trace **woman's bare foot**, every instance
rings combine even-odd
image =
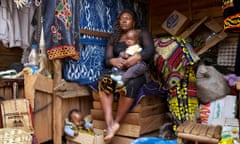
[[[104,138],[104,140],[107,144],[111,142],[112,139],[119,129],[120,127],[119,123],[115,122],[111,128],[107,130],[107,133],[105,134],[107,134]]]

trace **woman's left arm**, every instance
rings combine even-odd
[[[153,59],[154,52],[155,54],[155,49],[153,39],[151,35],[148,31],[144,30],[142,30],[139,34],[139,39],[141,47],[142,45],[143,50],[140,52],[141,60],[145,61],[147,64],[152,57]]]

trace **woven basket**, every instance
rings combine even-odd
[[[1,129],[0,130],[0,144],[32,144],[32,138],[31,134],[25,131],[20,129],[7,128],[3,128]]]

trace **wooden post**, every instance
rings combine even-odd
[[[54,91],[53,96],[53,140],[54,144],[61,144],[62,142],[62,100],[60,96],[58,96]],[[62,73],[61,75],[62,69],[61,71],[62,67],[61,62],[60,60],[53,60],[53,67],[54,75],[54,79],[53,83],[54,87],[61,81],[62,77]]]

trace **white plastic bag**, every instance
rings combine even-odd
[[[199,98],[200,102],[204,104],[216,100],[225,96],[228,94],[230,94],[230,87],[229,87],[227,82],[224,77],[224,75],[219,72],[212,66],[207,66],[203,64],[201,64],[198,66],[196,78],[197,76],[197,83],[196,81],[197,87],[197,95]]]

